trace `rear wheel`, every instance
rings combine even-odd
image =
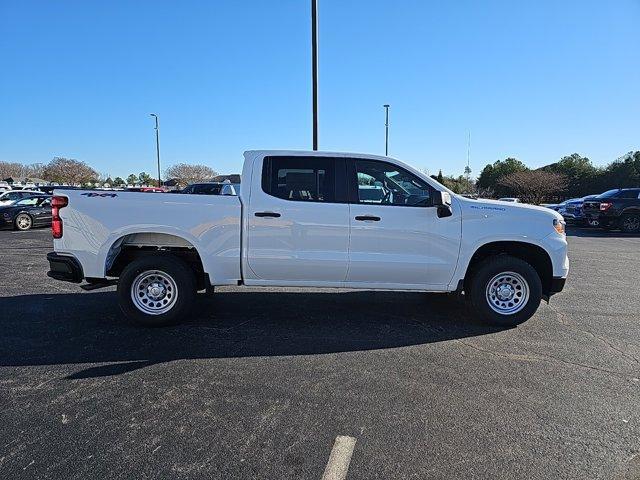
[[[542,297],[542,286],[540,278],[535,269],[528,263],[518,258],[506,255],[500,255],[485,259],[475,270],[470,281],[470,300],[473,307],[483,321],[495,325],[506,327],[512,327],[524,322],[533,316],[539,305]]]
[[[185,317],[190,311],[196,295],[196,285],[195,276],[187,264],[178,258],[168,255],[149,255],[135,260],[125,267],[118,282],[118,294],[120,307],[128,319],[145,326],[164,326],[176,323]]]
[[[623,232],[628,233],[640,233],[640,214],[633,214],[624,214],[621,219],[620,223],[620,227]]]
[[[25,213],[22,213],[17,216],[15,220],[15,226],[17,230],[25,231],[31,229],[33,222],[31,216]]]

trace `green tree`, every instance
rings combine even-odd
[[[124,185],[125,184],[125,180],[118,176],[113,180],[113,184],[116,186]]]
[[[598,178],[601,173],[600,169],[596,168],[587,157],[583,157],[577,153],[572,154],[564,157],[557,162],[544,167],[540,170],[561,174],[566,178],[567,187],[563,194],[564,196],[573,198],[588,195],[593,191]]]
[[[504,190],[498,182],[501,178],[509,174],[517,172],[527,171],[529,170],[527,166],[519,160],[510,157],[503,160],[499,160],[491,164],[486,165],[480,174],[476,183],[478,189],[493,194],[500,196],[504,196]]]
[[[138,183],[138,178],[135,174],[131,174],[127,176],[126,183],[129,185],[133,185],[137,183]]]
[[[627,153],[619,159],[611,163],[602,172],[598,184],[600,191],[616,188],[636,187],[640,186],[640,151],[636,151]]]
[[[145,172],[141,172],[138,177],[140,183],[146,185],[150,185],[154,184],[154,180],[153,177]]]

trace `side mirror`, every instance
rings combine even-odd
[[[433,200],[432,204],[437,208],[437,214],[439,218],[447,217],[451,216],[453,212],[451,206],[451,196],[448,192],[440,191],[435,191],[433,195]]]
[[[433,200],[432,204],[437,207],[444,206],[451,206],[451,195],[447,192],[437,190],[433,194]]]

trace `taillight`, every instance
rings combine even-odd
[[[52,236],[57,239],[62,238],[63,232],[63,224],[62,220],[59,215],[59,210],[67,206],[68,204],[68,198],[63,196],[53,196],[51,201],[52,211]]]
[[[599,207],[600,211],[605,211],[609,209],[613,204],[610,202],[601,202]]]

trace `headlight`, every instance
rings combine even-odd
[[[565,233],[565,227],[566,223],[562,220],[554,219],[553,222],[554,229],[560,234],[564,235]]]

